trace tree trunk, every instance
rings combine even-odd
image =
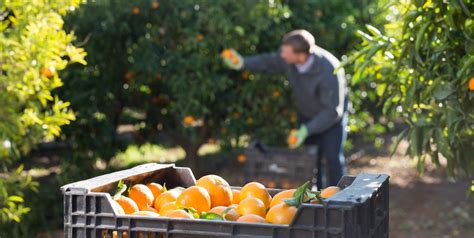
[[[200,168],[198,152],[199,148],[205,143],[210,136],[211,128],[205,120],[203,126],[199,128],[199,132],[198,136],[194,140],[189,138],[185,135],[181,134],[174,130],[166,130],[167,134],[172,138],[172,140],[182,147],[186,151],[186,156],[185,161],[189,162],[189,166],[195,174],[200,174]]]
[[[184,149],[186,153],[186,158],[185,158],[189,163],[189,165],[195,175],[199,175],[200,173],[200,166],[198,152],[200,145],[195,145],[195,144],[184,148]]]

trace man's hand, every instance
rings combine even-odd
[[[243,66],[243,59],[241,55],[236,51],[235,50],[230,48],[231,49],[226,49],[222,51],[221,56],[223,59],[224,64],[228,67],[235,70],[240,70]]]
[[[301,125],[299,129],[292,129],[289,134],[288,139],[288,143],[289,147],[293,149],[297,148],[303,144],[308,135],[308,131],[306,126],[305,125]]]

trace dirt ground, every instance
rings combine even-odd
[[[413,160],[401,154],[407,143],[401,145],[399,150],[391,158],[385,154],[379,155],[374,155],[369,151],[351,155],[349,165],[349,174],[356,174],[363,172],[385,173],[390,175],[390,238],[474,238],[474,199],[468,200],[466,195],[471,181],[461,179],[457,181],[448,178],[442,169],[438,169],[431,165],[427,166],[424,175],[420,177]]]

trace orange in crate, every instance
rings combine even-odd
[[[142,210],[153,205],[154,197],[152,191],[146,186],[142,184],[137,184],[133,186],[132,186],[129,192],[129,197],[134,200],[140,210]]]
[[[211,198],[207,190],[202,187],[196,186],[191,186],[183,191],[176,201],[176,204],[178,207],[193,208],[200,214],[202,212],[208,212],[211,208]]]

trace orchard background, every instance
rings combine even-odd
[[[224,68],[219,58],[221,50],[231,47],[246,55],[277,50],[284,33],[297,28],[307,29],[314,34],[318,45],[329,50],[345,62],[351,102],[348,144],[345,148],[352,174],[367,171],[387,172],[392,175],[391,237],[427,237],[442,234],[446,237],[468,237],[473,234],[474,219],[472,200],[466,200],[474,172],[474,114],[473,110],[474,90],[468,87],[474,76],[472,0],[445,1],[427,1],[349,0],[231,1],[109,0],[87,1],[71,0],[25,3],[21,1],[0,1],[1,36],[0,101],[4,107],[0,108],[0,153],[2,166],[0,186],[0,237],[34,237],[39,233],[62,229],[62,198],[57,188],[63,184],[146,162],[172,162],[192,167],[195,173],[218,173],[239,182],[239,176],[227,168],[239,168],[246,158],[240,156],[250,140],[257,139],[274,146],[285,146],[287,132],[298,125],[286,77],[232,71]],[[439,207],[433,211],[419,210],[432,205]],[[408,207],[415,199],[418,207]]]

